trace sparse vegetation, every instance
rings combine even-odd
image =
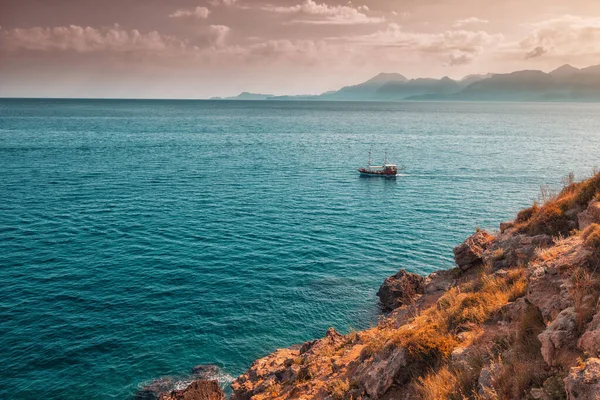
[[[600,290],[600,280],[597,273],[588,270],[588,269],[579,267],[574,272],[572,276],[572,286],[570,289],[570,293],[573,299],[576,316],[576,321],[577,329],[579,333],[583,332],[587,323],[591,320],[596,310],[596,304],[598,297],[598,293]]]
[[[337,379],[330,382],[327,387],[327,393],[331,396],[332,400],[345,400],[350,389],[350,385],[348,380]]]

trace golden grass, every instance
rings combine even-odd
[[[554,236],[565,236],[569,235],[575,222],[575,217],[576,213],[567,213],[571,210],[580,209],[584,209],[591,200],[600,196],[600,173],[596,173],[593,177],[581,182],[573,182],[573,176],[569,174],[569,178],[564,180],[565,186],[559,194],[553,195],[547,194],[547,190],[542,192],[544,203],[539,207],[536,203],[531,207],[523,210],[517,214],[515,221],[515,226],[519,232],[526,233],[531,235],[546,234]]]
[[[452,399],[454,398],[459,399],[463,397],[456,391],[459,385],[459,379],[455,372],[450,370],[448,366],[444,366],[437,371],[433,371],[422,377],[418,378],[414,386],[419,397],[419,399],[428,400]]]
[[[350,385],[348,380],[337,379],[337,380],[332,381],[328,384],[326,389],[329,395],[331,396],[332,400],[345,400],[350,389]]]

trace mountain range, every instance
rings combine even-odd
[[[600,101],[600,65],[579,69],[567,64],[547,73],[537,70],[525,70],[502,74],[469,75],[460,80],[455,80],[445,77],[440,79],[426,78],[409,79],[398,73],[381,73],[363,83],[316,95],[284,96],[276,96],[244,92],[238,96],[225,98],[229,100],[301,100],[324,101],[417,101],[421,100],[496,101]]]

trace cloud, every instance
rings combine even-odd
[[[72,25],[68,26],[46,28],[38,27],[23,29],[18,28],[0,31],[2,39],[0,42],[3,49],[10,51],[24,50],[51,51],[73,51],[81,53],[104,51],[109,50],[119,52],[142,51],[163,51],[172,47],[177,47],[181,45],[181,40],[171,36],[162,35],[155,31],[143,34],[136,30],[123,30],[117,25],[111,28],[96,28]]]
[[[556,57],[567,57],[584,56],[595,57],[600,56],[600,18],[596,17],[588,17],[568,15],[561,16],[563,17],[545,20],[534,24],[525,25],[530,29],[530,33],[518,44],[520,51],[527,51],[526,58],[532,58],[544,55]]]
[[[212,45],[220,46],[224,46],[226,38],[230,32],[230,28],[228,26],[220,25],[209,25],[209,40]]]
[[[473,54],[464,53],[462,54],[451,54],[449,58],[448,65],[451,66],[457,66],[469,64],[473,61],[474,57]]]
[[[208,18],[211,11],[205,7],[198,6],[193,9],[179,9],[169,15],[169,17],[174,18],[187,18],[204,19]],[[228,0],[226,1],[232,1]]]
[[[367,6],[363,5],[358,7],[354,7],[350,5],[345,6],[341,5],[335,6],[331,6],[325,3],[318,4],[313,0],[305,0],[303,3],[291,6],[286,6],[266,5],[261,7],[262,10],[282,14],[298,14],[312,17],[314,18],[293,20],[292,23],[313,24],[324,24],[343,25],[380,23],[386,20],[382,17],[371,17],[365,14],[370,11]]]
[[[526,53],[524,58],[526,59],[530,59],[539,57],[546,53],[547,51],[544,47],[540,46],[538,46]]]
[[[427,33],[406,31],[399,25],[395,23],[390,23],[385,30],[380,30],[372,34],[346,37],[344,39],[372,45],[399,48],[414,51],[429,53],[441,53],[458,52],[462,54],[478,54],[486,47],[494,46],[500,43],[505,37],[500,34],[491,34],[484,31],[454,30],[449,30],[438,33]]]
[[[482,19],[475,17],[471,17],[469,18],[458,20],[456,21],[453,26],[456,27],[462,27],[466,25],[477,24],[485,24],[489,23],[489,21],[484,19]]]
[[[208,3],[215,7],[223,5],[226,6],[232,6],[236,4],[237,2],[237,0],[209,0]]]

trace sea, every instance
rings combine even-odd
[[[540,187],[557,191],[568,173],[584,179],[600,164],[600,105],[583,103],[345,102],[1,99],[0,108],[0,399],[131,399],[139,388],[157,378],[185,376],[195,364],[218,364],[224,387],[256,359],[280,348],[323,336],[329,326],[343,333],[375,325],[380,314],[376,292],[385,278],[401,269],[422,274],[453,267],[453,248],[479,227],[496,231],[500,222],[512,219],[518,210],[540,199]],[[360,177],[356,168],[367,165],[369,150],[375,165],[385,158],[406,168],[394,179]]]

